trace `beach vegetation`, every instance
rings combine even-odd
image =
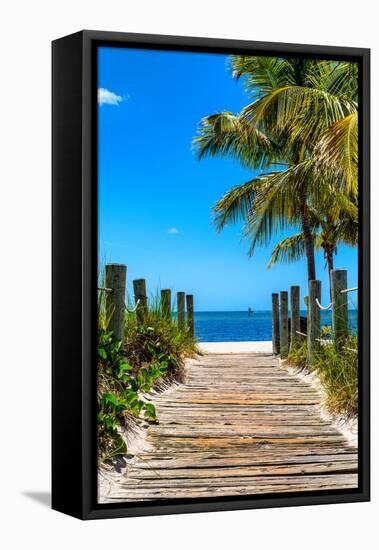
[[[326,398],[326,406],[331,413],[343,418],[348,418],[356,416],[358,412],[358,342],[357,335],[351,334],[345,341],[343,346],[338,348],[334,345],[332,339],[329,340],[325,338],[323,343],[316,352],[311,366],[307,361],[307,342],[305,337],[290,351],[287,362],[293,365],[303,372],[315,372],[317,375],[324,389]],[[329,328],[325,328],[324,336],[328,336]]]
[[[184,380],[184,359],[197,351],[196,342],[187,329],[180,330],[176,320],[163,314],[159,298],[150,300],[152,305],[147,307],[142,319],[138,319],[135,312],[125,314],[125,331],[124,342],[116,340],[108,329],[109,322],[105,311],[104,300],[99,298],[98,327],[97,406],[98,462],[103,463],[128,452],[123,430],[133,430],[141,417],[148,422],[158,422],[157,413],[149,395],[152,390],[161,391],[173,383]]]

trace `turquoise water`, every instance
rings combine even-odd
[[[253,341],[263,341],[272,339],[272,322],[271,311],[254,311],[249,318],[247,311],[230,311],[226,312],[195,312],[195,333],[200,342]],[[357,311],[351,310],[349,313],[349,324],[352,331],[357,331]],[[321,324],[331,326],[331,311],[321,311]],[[301,315],[306,317],[306,312],[302,310]]]

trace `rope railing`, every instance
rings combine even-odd
[[[134,313],[137,309],[140,303],[140,299],[139,298],[136,302],[135,306],[132,308],[130,308],[125,302],[124,306],[125,310],[129,313]],[[103,287],[97,287],[97,290],[103,292],[108,293],[112,293],[115,291],[111,288]],[[149,297],[146,297],[146,301],[148,298]]]
[[[137,309],[139,305],[140,301],[140,299],[138,299],[134,307],[130,309],[126,303],[124,304],[125,308],[128,313],[132,313],[136,312]]]
[[[322,306],[317,297],[315,300],[318,307],[322,310],[328,310],[332,308],[334,304],[333,300],[328,306]],[[348,288],[340,290],[340,294],[343,294],[355,291],[358,291],[358,287],[351,287],[353,288]]]
[[[333,306],[333,302],[332,302],[327,306],[322,306],[317,297],[316,300],[315,298],[316,303],[321,310],[328,310],[332,308]]]
[[[101,303],[105,310],[109,323],[108,327],[116,339],[123,342],[125,334],[125,313],[135,313],[136,319],[139,324],[144,322],[145,315],[149,313],[149,308],[148,304],[152,304],[150,308],[154,311],[154,303],[152,299],[147,296],[146,285],[146,279],[133,279],[133,293],[128,294],[126,291],[126,276],[127,266],[124,264],[106,264],[105,271],[104,286],[97,286],[97,291],[106,293],[105,304]],[[177,320],[178,328],[194,337],[194,312],[193,295],[182,291],[177,293]],[[157,307],[160,307],[159,311],[166,319],[172,319],[173,312],[172,308],[171,289],[161,289],[160,298],[157,302]],[[134,307],[130,305],[134,299],[135,304]]]
[[[315,340],[322,344],[332,344],[332,340],[331,339],[321,338],[315,338]]]
[[[112,293],[113,291],[113,289],[105,287],[97,287],[97,290],[100,291],[108,293]]]
[[[357,354],[357,350],[352,347],[348,347],[350,343],[349,339],[351,323],[349,325],[349,300],[346,294],[360,290],[358,286],[349,287],[348,283],[347,270],[343,269],[333,269],[330,274],[330,303],[323,305],[321,301],[321,281],[314,279],[308,281],[308,296],[303,297],[307,308],[306,320],[301,317],[300,304],[300,285],[292,285],[289,292],[284,290],[272,294],[272,333],[273,353],[285,358],[300,338],[307,338],[307,363],[311,365],[320,347],[320,343],[325,346],[333,344],[336,350],[345,350]],[[331,324],[332,330],[330,336],[326,336],[321,327],[321,323]],[[329,311],[328,318],[324,318],[320,311]],[[290,293],[290,313],[288,309],[288,299]]]
[[[341,290],[340,293],[342,294],[354,291],[358,291],[358,287],[351,287],[353,288],[349,288]]]
[[[327,344],[328,343],[332,344],[332,340],[319,338],[316,338],[315,340],[323,344]],[[344,350],[356,353],[358,353],[358,350],[356,349],[344,346],[343,347]],[[307,334],[296,330],[296,333],[301,336],[306,337],[307,337]]]
[[[350,347],[343,346],[343,349],[351,352],[358,353],[358,350],[353,348],[348,348]]]

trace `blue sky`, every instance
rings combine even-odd
[[[227,69],[227,57],[223,55],[135,50],[119,48],[99,48],[99,108],[99,259],[101,263],[111,262],[124,263],[128,266],[127,277],[129,290],[133,279],[145,277],[150,294],[163,287],[194,294],[197,311],[246,310],[249,306],[257,310],[271,308],[271,293],[289,289],[291,284],[300,284],[303,296],[307,294],[306,285],[307,276],[305,259],[293,264],[280,264],[267,271],[271,248],[257,249],[251,260],[247,256],[247,242],[241,242],[241,226],[234,225],[217,234],[212,222],[211,211],[213,205],[230,187],[246,182],[254,176],[254,172],[240,167],[237,162],[227,159],[212,158],[199,162],[191,150],[191,143],[201,117],[223,110],[238,112],[249,101],[241,83],[235,83]],[[357,250],[340,246],[334,266],[349,269],[349,286],[357,285]],[[317,277],[322,280],[324,303],[328,302],[327,275],[322,254],[317,254]],[[279,234],[273,244],[281,239]]]

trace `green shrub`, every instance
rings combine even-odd
[[[181,331],[174,319],[164,317],[159,310],[151,309],[146,314],[142,323],[138,323],[135,315],[131,314],[126,316],[125,327],[125,332],[124,349],[127,356],[134,366],[141,367],[147,364],[164,366],[165,370],[165,378],[167,382],[178,381],[182,381],[184,374],[184,358],[196,352],[196,344],[194,339],[187,330]]]

